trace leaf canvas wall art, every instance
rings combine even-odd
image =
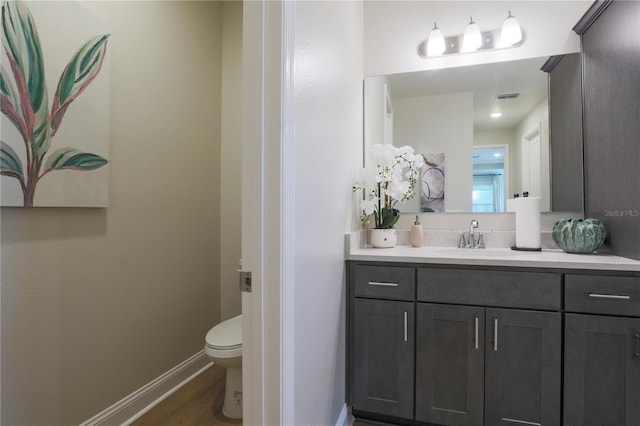
[[[39,206],[106,207],[108,203],[109,84],[108,28],[104,20],[84,8],[80,3],[71,1],[41,2],[3,1],[1,7],[0,97],[2,114],[0,124],[1,163],[1,206]]]

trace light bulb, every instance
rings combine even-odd
[[[436,23],[434,23],[434,27],[431,32],[428,39],[427,46],[427,56],[438,56],[443,54],[446,50],[445,43],[445,39],[442,31],[438,28]]]
[[[463,43],[463,51],[474,51],[478,49],[482,46],[482,37],[480,29],[478,25],[470,17],[470,23],[466,27],[464,32]]]
[[[519,42],[522,38],[522,32],[519,24],[515,17],[511,13],[509,10],[507,19],[504,21],[501,32],[501,41],[504,46],[510,46],[515,44]]]

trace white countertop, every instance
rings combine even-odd
[[[598,270],[633,271],[640,272],[640,261],[607,254],[570,254],[558,249],[544,249],[539,252],[515,251],[508,248],[470,249],[460,249],[453,247],[444,247],[428,246],[417,248],[409,246],[397,246],[393,248],[358,248],[347,244],[346,260],[351,260],[446,264],[496,266],[529,267]]]

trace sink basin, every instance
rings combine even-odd
[[[466,257],[470,258],[477,257],[514,257],[522,254],[523,252],[514,251],[510,249],[504,248],[474,249],[452,248],[446,248],[437,251],[442,254],[449,255],[459,257]]]

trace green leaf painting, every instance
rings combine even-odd
[[[108,34],[98,35],[85,42],[71,58],[61,75],[50,108],[46,81],[44,58],[36,23],[24,1],[4,1],[1,8],[2,46],[8,60],[0,69],[0,104],[2,113],[16,129],[24,145],[24,163],[16,151],[4,139],[1,143],[0,175],[18,180],[22,190],[24,206],[33,206],[36,188],[39,181],[49,173],[60,170],[90,171],[105,166],[108,162],[105,158],[73,148],[62,148],[49,153],[52,139],[57,133],[70,106],[100,74],[107,50]]]

